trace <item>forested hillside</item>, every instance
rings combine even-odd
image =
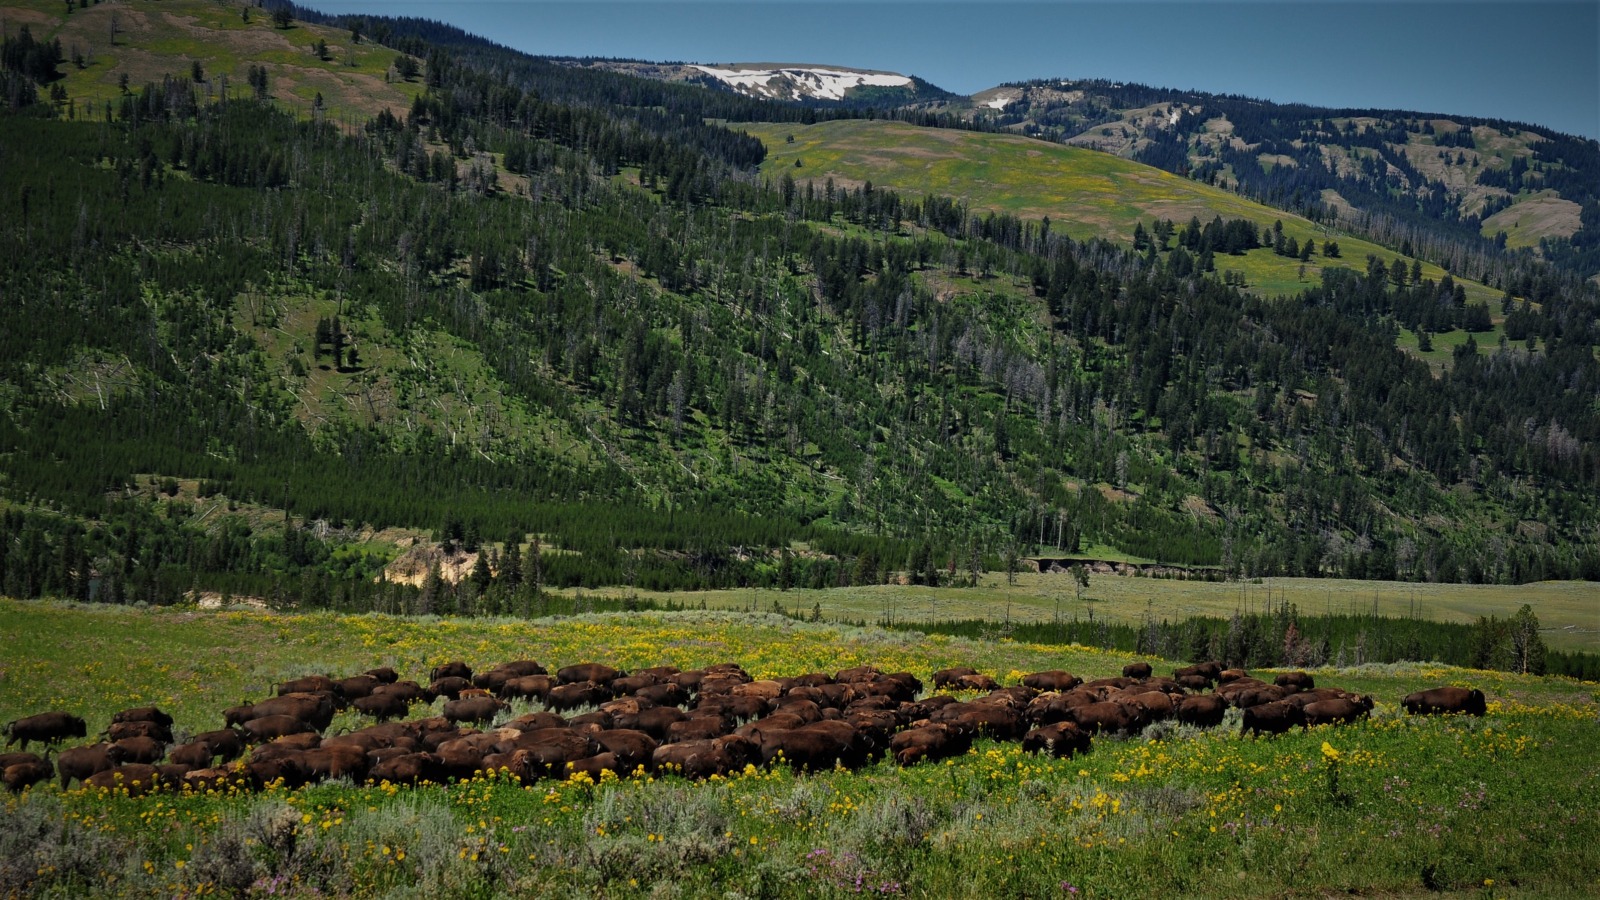
[[[1195,261],[1264,237],[1246,223],[1153,223],[1149,247],[1074,238],[1008,215],[973,215],[959,199],[811,186],[757,175],[761,142],[707,122],[719,104],[759,101],[527,60],[514,66],[425,40],[406,22],[313,23],[258,15],[249,28],[307,31],[307,44],[390,41],[388,74],[416,99],[358,122],[277,97],[292,64],[172,54],[170,72],[102,105],[75,107],[67,87],[108,74],[36,53],[63,23],[56,5],[37,4],[30,26],[5,38],[9,110],[0,121],[0,393],[1,593],[61,593],[166,602],[191,589],[299,597],[317,604],[438,603],[436,577],[416,590],[373,581],[403,532],[483,552],[463,607],[503,608],[543,586],[831,585],[899,577],[946,584],[1039,547],[1184,563],[1215,575],[1317,574],[1454,581],[1599,578],[1600,411],[1594,299],[1578,290],[1507,301],[1522,336],[1501,346],[1464,345],[1443,372],[1394,349],[1397,328],[1419,317],[1461,318],[1457,291],[1398,265],[1330,275],[1292,302],[1246,296]],[[103,3],[137,13],[181,3]]]

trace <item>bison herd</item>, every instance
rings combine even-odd
[[[986,692],[970,700],[943,693],[924,697],[922,681],[910,673],[884,673],[870,666],[759,681],[731,662],[686,672],[666,665],[626,672],[596,662],[569,666],[552,673],[526,659],[476,673],[462,661],[436,667],[425,686],[384,667],[341,680],[317,674],[277,684],[274,697],[221,710],[224,727],[187,736],[175,744],[172,718],[153,706],[119,711],[96,742],[51,753],[57,743],[89,734],[84,720],[64,712],[45,712],[6,724],[7,748],[20,741],[23,751],[0,753],[2,781],[13,793],[48,779],[140,794],[158,787],[251,790],[277,784],[296,787],[335,777],[376,784],[445,783],[492,771],[521,781],[662,771],[699,779],[779,763],[803,770],[860,767],[890,754],[903,767],[965,754],[977,737],[1022,742],[1023,750],[1065,757],[1088,752],[1095,734],[1136,734],[1153,722],[1170,720],[1198,727],[1218,727],[1229,707],[1241,709],[1243,735],[1280,734],[1296,726],[1348,723],[1371,712],[1372,698],[1316,684],[1304,671],[1279,674],[1271,684],[1213,662],[1180,668],[1171,677],[1155,676],[1146,662],[1127,665],[1122,676],[1085,681],[1064,671],[1036,672],[1009,688],[967,666],[934,672],[934,689]],[[1408,713],[1486,713],[1482,691],[1445,687],[1410,694],[1401,702]],[[376,721],[358,730],[327,734],[336,713],[349,708]],[[518,699],[536,701],[544,708],[495,724]],[[440,714],[406,721],[416,704],[430,705],[444,698]],[[30,741],[47,745],[44,757],[27,751]]]

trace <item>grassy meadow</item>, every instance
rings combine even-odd
[[[1256,740],[1237,736],[1237,714],[1211,732],[1159,724],[1134,739],[1098,739],[1091,754],[1063,761],[1024,755],[1016,745],[982,741],[964,758],[906,769],[879,762],[859,771],[797,775],[782,768],[694,784],[669,776],[517,784],[495,779],[413,789],[332,783],[291,793],[116,796],[44,785],[0,800],[0,896],[580,896],[639,897],[895,895],[917,897],[1259,897],[1332,893],[1585,896],[1600,890],[1600,795],[1591,764],[1600,751],[1594,685],[1420,665],[1315,671],[1318,682],[1373,693],[1379,703],[1368,722]],[[459,656],[478,666],[529,655],[555,665],[593,659],[629,666],[738,661],[758,677],[871,663],[928,677],[934,668],[965,661],[1012,683],[1025,671],[1058,666],[1088,677],[1115,673],[1130,657],[1091,650],[943,639],[731,613],[624,614],[519,622],[105,608],[0,600],[0,721],[53,705],[83,714],[97,730],[118,707],[156,702],[192,731],[221,724],[217,710],[289,674],[394,664],[412,678],[432,663]],[[1484,719],[1413,719],[1396,709],[1403,692],[1447,682],[1482,687],[1492,702]]]
[[[1053,226],[1079,239],[1103,237],[1130,242],[1136,224],[1166,218],[1181,226],[1194,216],[1207,223],[1213,217],[1250,219],[1266,229],[1281,220],[1286,237],[1316,241],[1317,251],[1301,274],[1299,261],[1277,256],[1268,248],[1215,259],[1219,273],[1230,269],[1243,275],[1249,289],[1263,296],[1290,295],[1318,282],[1324,265],[1345,266],[1364,272],[1368,254],[1392,263],[1400,254],[1374,243],[1323,228],[1305,218],[1258,204],[1226,191],[1103,152],[1011,135],[928,128],[881,120],[847,120],[812,124],[741,124],[737,126],[763,141],[769,152],[761,170],[774,179],[787,172],[799,183],[810,181],[820,190],[830,177],[842,188],[867,183],[915,194],[936,194],[966,199],[976,210],[995,210],[1035,221],[1049,215]],[[1480,284],[1461,280],[1470,301],[1498,302],[1500,294]],[[1341,256],[1335,261],[1321,255],[1322,243],[1331,239],[1340,245]],[[1423,277],[1440,280],[1445,270],[1424,262]]]
[[[776,603],[790,611],[808,614],[819,607],[823,620],[877,621],[889,615],[899,622],[962,619],[1050,623],[1058,613],[1065,619],[1094,617],[1125,624],[1141,623],[1146,615],[1174,621],[1200,616],[1226,617],[1235,612],[1261,612],[1287,601],[1305,615],[1362,613],[1470,624],[1482,616],[1510,617],[1526,602],[1539,618],[1546,643],[1555,650],[1600,652],[1600,586],[1590,582],[1548,582],[1520,585],[1473,585],[1296,578],[1269,579],[1261,583],[1196,581],[1120,576],[1094,576],[1080,598],[1068,574],[1022,572],[1010,586],[1003,574],[986,573],[976,588],[887,585],[784,592],[766,589],[660,593],[636,592],[638,597],[714,609],[766,611]]]

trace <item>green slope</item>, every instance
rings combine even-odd
[[[763,172],[775,179],[786,173],[821,190],[830,178],[838,187],[855,187],[865,183],[917,194],[949,196],[966,200],[974,209],[1010,213],[1026,219],[1050,218],[1052,225],[1080,239],[1099,237],[1130,242],[1136,224],[1167,218],[1180,226],[1195,217],[1206,223],[1214,217],[1248,219],[1267,229],[1281,220],[1286,237],[1316,240],[1318,250],[1302,272],[1300,263],[1263,248],[1217,261],[1218,269],[1240,272],[1250,289],[1265,296],[1295,293],[1317,280],[1324,265],[1364,270],[1369,254],[1389,263],[1402,257],[1393,250],[1317,224],[1305,218],[1244,199],[1236,194],[1106,153],[1012,135],[928,128],[881,120],[847,120],[804,125],[760,124],[740,126],[768,146]],[[1472,301],[1498,300],[1499,292],[1458,277]],[[1342,257],[1333,261],[1320,254],[1323,241],[1337,241]],[[1438,280],[1445,270],[1424,262],[1423,277]]]

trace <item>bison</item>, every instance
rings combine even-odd
[[[1214,727],[1221,724],[1226,713],[1227,705],[1223,698],[1215,694],[1201,696],[1186,697],[1179,705],[1176,712],[1176,717],[1179,723],[1201,727]]]
[[[135,797],[141,796],[157,788],[160,778],[159,774],[154,766],[145,764],[129,764],[98,772],[85,779],[85,786],[102,789],[126,791],[129,796]]]
[[[1367,716],[1373,707],[1372,698],[1365,696],[1350,697],[1321,700],[1303,706],[1304,726],[1308,728],[1324,724],[1346,724]]]
[[[1022,684],[1040,691],[1062,692],[1071,690],[1082,683],[1082,679],[1060,669],[1028,674],[1022,680]]]
[[[172,716],[153,706],[122,710],[112,715],[111,724],[146,722],[154,723],[164,727],[170,729],[174,723]]]
[[[940,670],[933,673],[933,678],[935,689],[954,688],[961,677],[979,674],[976,669],[966,666],[958,666]]]
[[[1307,673],[1302,671],[1280,673],[1274,680],[1274,684],[1290,692],[1308,691],[1314,689],[1315,685],[1313,677]]]
[[[275,685],[277,695],[281,697],[293,693],[335,693],[339,690],[337,683],[330,677],[323,675],[313,675],[284,681]]]
[[[65,712],[51,711],[17,719],[3,727],[7,737],[6,748],[20,740],[22,750],[26,751],[29,742],[37,741],[50,746],[68,737],[87,737],[87,729],[83,719]]]
[[[673,771],[687,778],[698,780],[737,771],[759,760],[759,748],[753,741],[738,735],[726,735],[718,738],[660,745],[652,756],[654,768]]]
[[[486,696],[466,698],[449,701],[444,705],[443,717],[453,722],[474,722],[489,723],[501,711],[510,708],[507,703]]]
[[[1144,679],[1151,677],[1153,670],[1151,665],[1146,662],[1134,662],[1124,666],[1122,670],[1123,676],[1127,678]]]
[[[1057,758],[1067,758],[1073,755],[1089,752],[1091,745],[1091,737],[1074,723],[1064,721],[1030,730],[1023,738],[1022,749],[1026,752],[1045,752]]]
[[[1297,726],[1303,726],[1305,722],[1304,712],[1299,706],[1281,700],[1249,707],[1244,709],[1243,722],[1240,735],[1282,734]]]
[[[890,743],[890,751],[900,766],[911,766],[923,761],[935,761],[964,754],[970,749],[972,741],[972,731],[957,724],[945,723],[932,723],[911,728],[894,735]]]
[[[445,678],[461,678],[470,681],[473,674],[472,668],[462,661],[452,661],[433,668],[430,672],[429,681],[438,681]]]
[[[95,774],[112,769],[118,764],[119,758],[109,742],[71,748],[61,752],[55,760],[62,790],[68,789],[73,780],[83,781]]]
[[[42,760],[13,763],[0,769],[0,781],[11,793],[19,793],[37,783],[49,780],[55,774],[49,762]]]
[[[1413,692],[1402,699],[1402,705],[1408,713],[1418,715],[1463,713],[1480,717],[1486,714],[1486,699],[1481,690],[1449,686]]]
[[[564,685],[585,682],[593,682],[597,684],[608,684],[617,678],[622,677],[625,673],[606,665],[597,663],[584,663],[563,667],[556,672],[556,679],[558,683]]]

